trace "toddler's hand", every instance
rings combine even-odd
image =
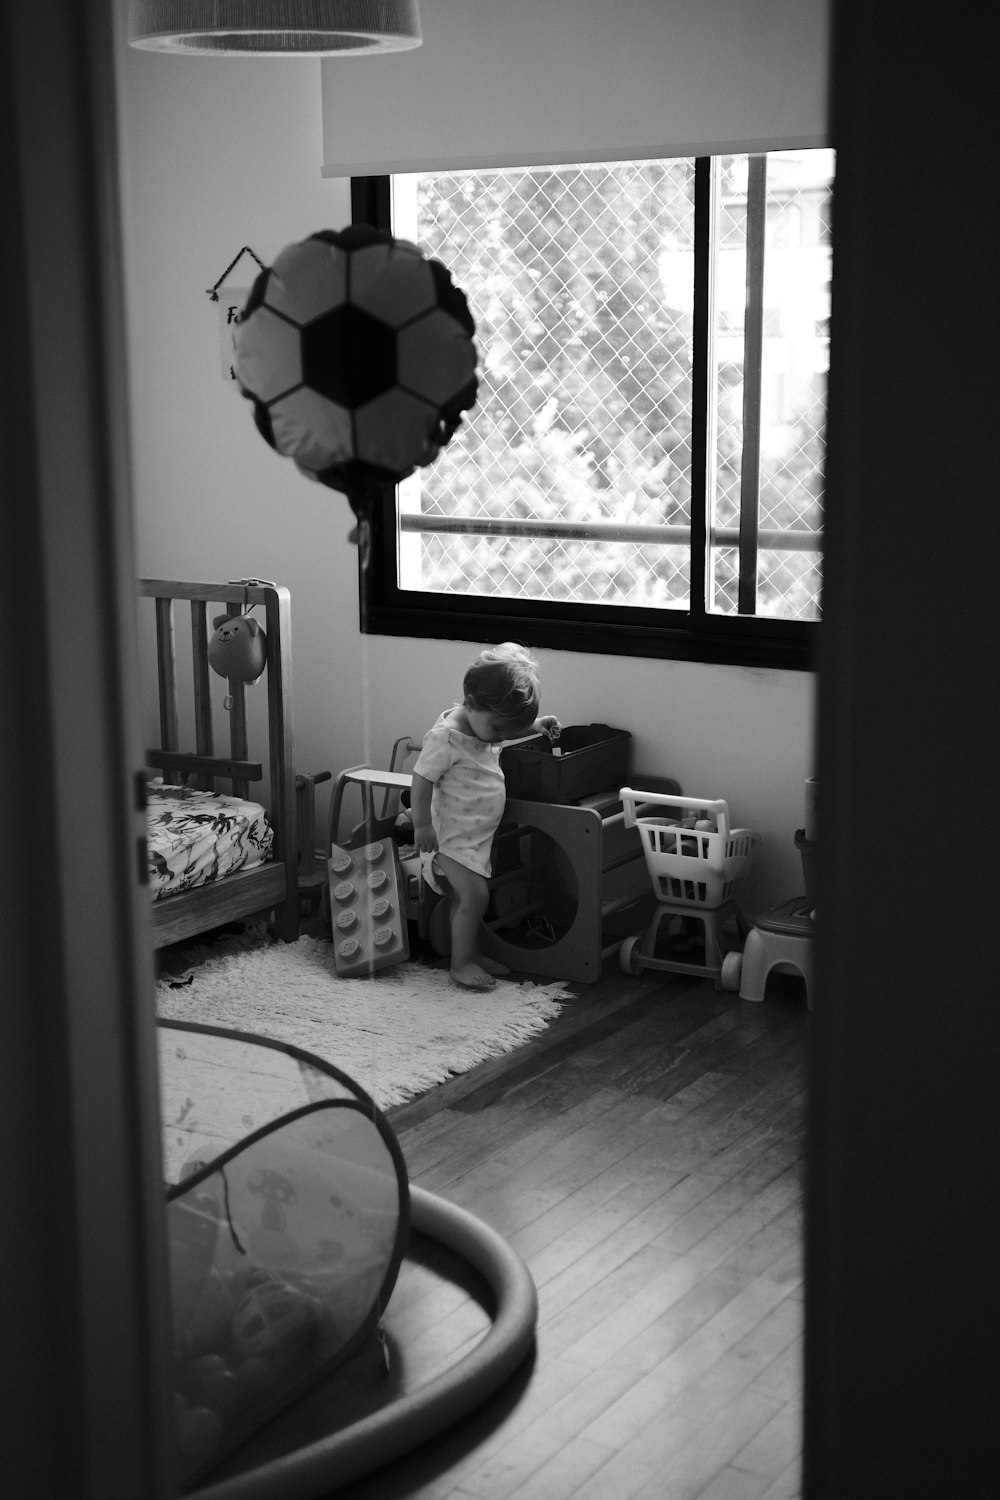
[[[536,727],[550,740],[557,740],[560,736],[562,727],[557,717],[553,715],[547,715],[538,719]]]
[[[433,825],[429,824],[414,825],[414,841],[417,848],[420,852],[433,852],[437,850],[438,844]]]

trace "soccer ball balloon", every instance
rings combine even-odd
[[[440,261],[426,258],[416,245],[365,225],[321,232],[285,248],[255,280],[236,333],[236,374],[242,393],[252,401],[256,426],[268,442],[307,475],[346,494],[360,517],[380,484],[396,482],[432,462],[451,438],[477,395],[475,328],[465,297]]]

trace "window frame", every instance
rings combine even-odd
[[[714,614],[707,609],[708,575],[707,483],[711,369],[710,292],[711,157],[695,159],[695,260],[692,362],[691,495],[691,594],[689,610],[456,595],[399,589],[396,579],[396,487],[388,484],[371,512],[371,545],[368,559],[359,558],[360,629],[365,634],[489,642],[516,639],[530,647],[625,656],[815,671],[820,621],[789,621],[768,616]],[[351,178],[352,222],[391,230],[391,180],[389,175]]]

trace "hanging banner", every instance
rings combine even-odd
[[[234,337],[240,320],[240,315],[249,295],[250,285],[233,285],[217,288],[217,313],[219,324],[220,357],[222,378],[227,381],[236,381]]]

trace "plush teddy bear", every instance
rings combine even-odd
[[[254,618],[248,615],[240,616],[221,615],[213,621],[214,633],[209,642],[207,654],[210,666],[222,677],[246,683],[255,682],[263,672],[266,662],[266,633]]]

